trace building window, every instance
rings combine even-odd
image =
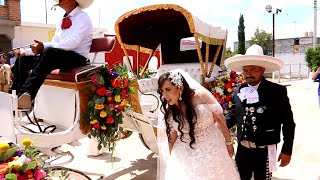
[[[0,0],[0,6],[4,6],[5,4],[5,0]]]

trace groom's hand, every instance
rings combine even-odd
[[[278,158],[278,163],[280,160],[280,167],[283,167],[289,164],[291,160],[291,155],[289,155],[281,153]]]

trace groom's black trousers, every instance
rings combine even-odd
[[[271,180],[272,175],[269,172],[268,151],[267,147],[265,148],[249,148],[245,147],[240,144],[238,146],[235,160],[240,174],[241,180],[251,180],[253,174],[255,180]]]
[[[55,48],[49,47],[44,49],[44,50],[39,57],[31,56],[24,56],[17,59],[15,63],[13,72],[14,76],[14,79],[12,87],[13,90],[17,90],[19,96],[25,92],[28,92],[33,100],[37,93],[40,88],[46,77],[51,71],[55,69],[59,69],[62,71],[86,65],[86,58],[72,51],[68,51]],[[30,70],[32,70],[30,75]]]

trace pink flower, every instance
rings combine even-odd
[[[112,94],[112,91],[110,90],[106,90],[106,94],[104,95],[109,96],[113,95]]]
[[[41,169],[35,169],[34,180],[41,180],[45,179],[46,175],[46,172]]]
[[[109,107],[113,109],[117,107],[116,106],[115,104],[109,104]]]
[[[31,162],[31,160],[28,156],[25,161],[26,162]]]
[[[94,74],[91,78],[91,80],[95,85],[100,86],[102,85],[97,82],[97,78],[99,77],[99,74],[95,73],[97,74]]]
[[[96,130],[100,129],[100,124],[98,123],[96,123],[92,125],[94,129],[98,129]]]

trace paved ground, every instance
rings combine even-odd
[[[292,107],[296,124],[296,135],[293,152],[292,160],[291,164],[283,168],[278,168],[278,171],[274,173],[274,180],[320,180],[320,142],[318,137],[320,129],[320,113],[317,100],[317,83],[314,83],[310,80],[297,80],[295,81],[281,80],[281,84],[287,85],[288,93]],[[65,166],[77,169],[91,175],[92,179],[98,179],[100,174],[105,177],[99,179],[102,179],[111,180],[115,179],[120,180],[126,180],[130,179],[141,180],[156,180],[156,172],[157,156],[143,146],[137,134],[133,134],[131,137],[125,140],[121,140],[118,144],[114,162],[111,162],[110,154],[106,152],[99,156],[95,157],[86,155],[88,139],[87,138],[80,140],[79,145],[74,146],[64,145],[61,149],[69,150],[75,155],[75,159],[70,163]]]

